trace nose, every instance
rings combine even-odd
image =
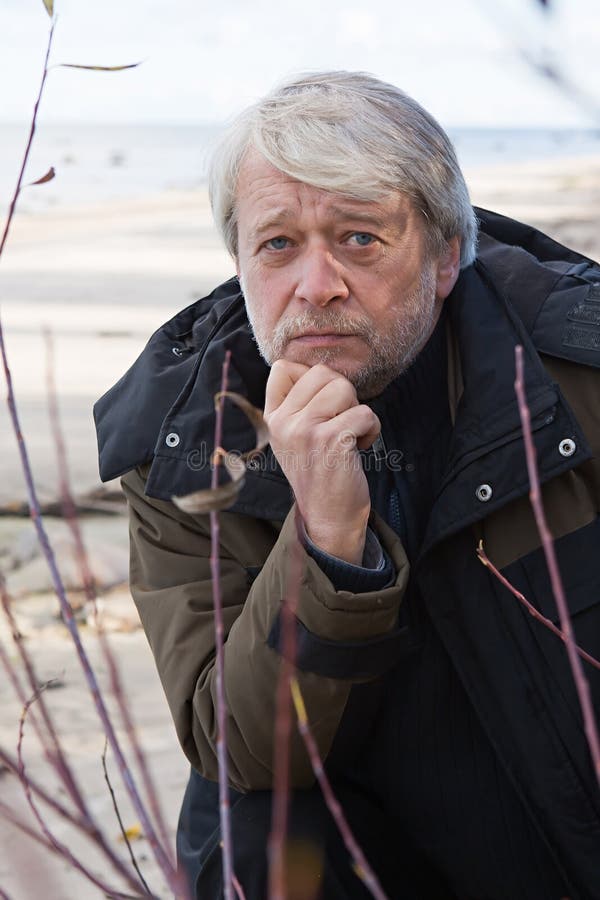
[[[306,250],[299,261],[299,271],[295,297],[314,306],[323,307],[335,300],[346,300],[349,296],[350,292],[345,280],[343,267],[335,257],[329,248],[323,247],[314,247]]]

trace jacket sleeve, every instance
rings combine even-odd
[[[272,786],[274,714],[280,655],[271,637],[288,584],[288,562],[298,552],[303,566],[296,613],[304,639],[313,647],[306,659],[317,659],[297,672],[311,725],[323,759],[329,751],[353,683],[370,679],[360,661],[362,647],[367,651],[395,630],[400,602],[408,576],[408,564],[402,546],[392,531],[379,520],[375,526],[377,536],[394,564],[397,575],[393,586],[359,594],[336,590],[299,541],[293,508],[280,530],[274,523],[226,512],[220,513],[220,568],[225,637],[225,693],[228,712],[227,731],[230,783],[236,790],[267,789]],[[217,781],[214,617],[210,568],[210,533],[208,516],[189,516],[170,503],[145,496],[143,472],[135,469],[121,479],[130,510],[130,587],[155,659],[181,745],[192,765],[207,778]],[[300,736],[294,727],[291,744],[291,783],[298,788],[312,784],[313,776]],[[354,671],[335,678],[327,674],[327,655],[348,647],[351,660],[358,660]],[[259,572],[250,587],[249,574]]]

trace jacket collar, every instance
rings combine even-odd
[[[269,369],[259,355],[246,316],[244,302],[237,279],[231,279],[208,296],[182,311],[156,332],[130,370],[95,404],[94,415],[98,438],[100,473],[103,481],[118,477],[136,466],[151,462],[146,484],[146,494],[164,500],[210,487],[211,481],[211,459],[214,448],[214,396],[220,390],[222,370],[226,352],[231,352],[227,390],[243,394],[256,406],[262,407]],[[238,499],[232,510],[267,519],[284,519],[292,503],[289,486],[271,450],[267,448],[249,467]],[[245,452],[255,446],[255,432],[245,416],[235,405],[227,403],[224,421],[224,443],[227,450]]]
[[[424,549],[528,490],[517,406],[514,394],[514,347],[519,342],[524,346],[526,386],[536,432],[542,481],[578,464],[589,456],[587,445],[567,406],[548,377],[527,332],[508,299],[495,286],[499,279],[508,282],[514,296],[519,290],[519,271],[525,272],[529,290],[537,290],[543,301],[564,270],[590,263],[568,250],[556,269],[521,249],[499,244],[499,235],[517,241],[516,222],[478,211],[491,219],[492,240],[476,264],[463,271],[448,302],[454,352],[449,352],[449,385],[461,387],[450,391],[455,426],[444,484],[433,509]],[[94,409],[102,480],[115,478],[134,467],[152,461],[145,489],[149,495],[163,499],[209,487],[214,424],[214,394],[219,390],[226,349],[232,352],[228,389],[245,394],[255,405],[262,406],[268,370],[253,341],[237,279],[231,279],[207,297],[182,311],[154,334],[143,353],[118,383],[98,401]],[[233,510],[259,518],[283,519],[291,506],[290,488],[269,448],[248,471],[244,485]],[[243,414],[228,403],[225,420],[226,448],[245,452],[254,445],[254,432]],[[559,245],[524,225],[522,242],[548,258]],[[574,437],[578,451],[568,459],[557,453],[561,438]],[[492,498],[482,503],[476,490],[484,482],[492,487]]]
[[[448,369],[449,394],[454,425],[446,473],[432,511],[421,555],[442,539],[481,519],[512,500],[527,493],[529,488],[519,410],[514,388],[515,372],[515,346],[523,346],[525,391],[530,411],[540,477],[542,483],[580,464],[591,456],[591,452],[581,429],[557,386],[550,378],[530,337],[509,300],[499,290],[484,263],[480,260],[463,273],[448,301],[451,338],[449,342]],[[559,449],[563,438],[573,439],[576,450],[571,456],[563,456]]]

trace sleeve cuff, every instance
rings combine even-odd
[[[347,591],[358,593],[382,589],[390,586],[394,583],[396,574],[392,562],[381,546],[377,537],[370,527],[367,528],[362,565],[358,566],[347,562],[331,555],[318,548],[308,536],[302,523],[300,537],[307,552],[317,563],[320,568],[332,583],[336,591]]]

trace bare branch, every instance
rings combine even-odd
[[[31,719],[43,749],[46,759],[65,786],[80,815],[76,816],[27,776],[26,782],[27,789],[40,798],[56,812],[85,834],[97,844],[117,872],[136,889],[137,884],[119,857],[115,854],[110,845],[94,821],[82,795],[61,747],[59,739],[48,711],[42,694],[38,698],[38,703],[48,734],[44,733],[37,722],[37,718],[31,715]],[[11,610],[10,598],[0,577],[0,593],[3,607],[6,614],[32,690],[36,693],[39,682],[32,662],[27,652]],[[24,689],[6,654],[4,647],[0,643],[0,658],[8,674],[17,695],[24,705],[28,702]],[[14,760],[0,748],[0,762],[22,780],[22,772],[18,760]]]
[[[272,805],[272,821],[268,844],[269,868],[269,900],[285,900],[286,889],[285,880],[285,846],[288,827],[290,747],[292,723],[292,712],[290,688],[295,669],[296,647],[296,634],[295,619],[302,576],[302,559],[299,540],[297,541],[290,559],[286,585],[286,595],[281,607],[282,631],[281,662],[277,689],[274,743],[274,785]],[[296,507],[296,529],[299,529],[299,513]]]
[[[536,452],[531,430],[530,411],[526,401],[523,372],[523,348],[519,344],[515,349],[516,375],[514,386],[517,397],[525,447],[525,452],[530,485],[529,495],[536,523],[541,540],[550,578],[553,593],[557,606],[563,635],[582,713],[585,731],[596,776],[600,784],[600,743],[591,700],[589,685],[583,671],[574,638],[570,616],[556,557],[553,539],[548,527],[542,501],[536,457]]]
[[[551,631],[564,642],[566,643],[566,636],[551,620],[547,618],[519,591],[509,582],[493,564],[489,559],[483,548],[483,541],[480,541],[477,551],[477,555],[480,560],[492,573],[525,607],[529,613]],[[596,668],[600,669],[600,662],[594,657],[589,654],[578,645],[575,645],[576,650],[582,658]]]
[[[86,803],[64,754],[55,728],[43,697],[40,697],[38,706],[47,733],[42,732],[35,716],[33,723],[47,760],[61,780],[75,805],[85,818],[91,818]],[[12,633],[13,639],[23,665],[31,691],[35,693],[40,682],[32,660],[26,649],[23,639],[13,615],[11,599],[7,591],[3,577],[0,574],[0,600]],[[4,654],[0,654],[3,662],[9,673],[15,692],[23,704],[27,704],[27,697],[15,674],[10,672],[11,668]]]
[[[116,797],[109,776],[106,761],[106,757],[108,745],[106,739],[102,756],[102,764],[104,776],[111,798],[116,817],[119,825],[124,842],[128,850],[132,864],[146,893],[151,896],[150,889],[140,869],[120,813]]]
[[[37,98],[35,104],[27,143],[16,187],[11,201],[7,218],[2,236],[0,240],[0,257],[1,257],[7,240],[19,196],[26,167],[28,161],[37,123],[37,118],[39,106],[41,100],[48,71],[48,62],[52,45],[55,24],[53,23],[50,30],[44,63],[43,73]],[[46,5],[50,4],[49,14],[51,15],[51,0],[45,0]],[[1,324],[0,326],[0,339],[2,336]]]
[[[387,896],[383,890],[376,875],[368,863],[364,854],[352,832],[341,807],[334,794],[319,755],[317,745],[309,726],[306,710],[297,680],[293,677],[289,683],[298,721],[298,727],[305,744],[315,776],[321,788],[325,802],[339,830],[345,845],[353,861],[354,871],[376,900],[388,900]]]
[[[49,683],[40,686],[24,706],[20,719],[17,749],[19,777],[23,786],[27,801],[38,824],[49,845],[73,867],[97,887],[107,893],[112,893],[110,886],[82,864],[80,860],[72,854],[68,847],[57,839],[51,832],[45,820],[42,816],[34,800],[26,772],[22,751],[25,724],[28,712],[32,705],[41,695]]]
[[[237,894],[238,900],[245,900],[245,894],[242,887],[237,878],[233,873],[232,879],[234,888]]]
[[[7,387],[7,400],[11,419],[17,442],[26,484],[31,515],[43,553],[50,569],[53,585],[59,601],[63,618],[72,639],[98,714],[116,759],[124,783],[158,864],[176,896],[180,893],[181,881],[165,849],[160,843],[140,797],[131,772],[128,767],[120,746],[94,672],[83,647],[52,549],[40,513],[40,507],[34,483],[29,457],[21,429],[8,360],[2,325],[0,320],[0,348]],[[48,63],[54,31],[54,24],[50,32],[40,87],[34,109],[29,136],[16,188],[10,205],[6,223],[0,245],[0,258],[4,249],[16,207],[36,127],[38,111],[48,71]]]
[[[228,774],[226,726],[226,704],[224,690],[224,626],[223,626],[219,547],[220,543],[220,529],[218,511],[213,508],[210,513],[211,549],[210,561],[215,622],[217,719],[218,730],[217,739],[221,838],[222,842],[223,890],[224,900],[233,900],[233,853],[228,788],[229,783]],[[216,409],[215,434],[214,439],[215,447],[221,447],[223,426],[223,397],[221,396]],[[223,365],[221,387],[222,395],[227,389],[228,375],[231,353],[227,351]],[[211,489],[216,492],[218,486],[218,473],[220,454],[215,454],[211,479]]]
[[[169,847],[168,833],[155,786],[149,770],[142,746],[138,737],[121,678],[116,660],[101,622],[97,614],[97,590],[80,526],[75,503],[70,486],[69,468],[66,447],[62,432],[54,374],[54,351],[51,331],[45,330],[47,357],[47,387],[49,412],[57,458],[60,491],[63,513],[73,539],[77,561],[82,577],[86,598],[93,610],[100,645],[108,671],[112,693],[116,700],[122,720],[140,772],[150,807],[159,830],[162,843],[165,848]]]

